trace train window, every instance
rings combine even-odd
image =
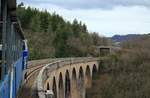
[[[2,78],[2,45],[0,45],[0,81]]]
[[[25,45],[25,41],[23,44],[23,50],[27,49],[26,48]]]
[[[2,23],[0,23],[0,45],[2,42]],[[0,22],[1,22],[1,21],[0,20]]]
[[[2,21],[0,17],[0,22],[1,22],[0,25],[0,81],[2,78],[2,43],[1,45],[2,41],[2,22],[1,21]],[[3,16],[0,15],[1,18]]]
[[[2,43],[2,27],[0,26],[0,43]],[[1,24],[0,24],[1,25]]]
[[[2,60],[2,50],[0,49],[0,61]],[[1,45],[0,45],[0,48],[1,48]],[[1,63],[1,62],[0,62]]]
[[[0,66],[0,80],[2,80],[2,66]]]

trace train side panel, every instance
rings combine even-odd
[[[0,88],[0,98],[9,98],[10,94],[10,85],[9,78],[10,80],[10,75],[6,75],[3,82],[0,84],[1,85]]]
[[[18,92],[20,86],[22,81],[23,71],[22,67],[23,65],[23,58],[21,57],[15,64],[15,71],[16,69],[15,74],[16,80],[15,78],[16,82],[16,92]]]

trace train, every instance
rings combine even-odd
[[[24,36],[23,30],[22,29],[18,17],[17,19],[16,11],[17,7],[16,6],[16,0],[0,0],[0,98],[17,98],[17,94],[25,78],[27,66],[28,56],[29,55],[28,52],[27,41]]]

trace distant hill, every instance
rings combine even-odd
[[[142,34],[129,34],[127,35],[114,35],[111,39],[115,42],[122,42],[128,40],[137,38],[142,36],[146,34],[140,35]],[[149,33],[148,35],[150,35]]]

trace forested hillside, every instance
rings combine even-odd
[[[50,13],[47,11],[39,11],[38,9],[34,8],[29,8],[31,7],[26,8],[21,4],[19,5],[18,6],[17,13],[20,20],[25,33],[24,33],[28,41],[30,54],[30,59],[38,59],[52,57],[68,57],[91,56],[96,56],[97,54],[98,53],[94,52],[96,46],[103,44],[107,44],[107,39],[104,38],[99,36],[98,33],[89,33],[86,25],[80,21],[79,21],[75,19],[74,20],[72,23],[66,20],[62,17],[55,13]]]
[[[149,53],[150,47],[150,35],[144,35],[137,38],[131,39],[122,43],[122,50],[115,54],[111,55],[109,60],[104,62],[101,62],[101,69],[99,75],[96,76],[96,78],[94,78],[93,86],[92,88],[88,90],[87,97],[88,98],[150,98],[150,76],[150,51]]]
[[[144,35],[150,35],[150,34],[128,34],[126,35],[115,35],[111,38],[113,42],[123,42],[129,40],[135,39],[139,38]]]

